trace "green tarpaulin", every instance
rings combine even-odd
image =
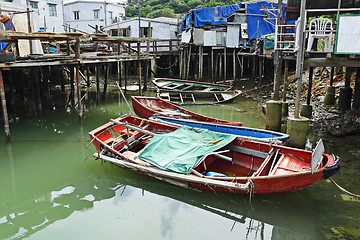
[[[188,174],[190,173],[191,169],[201,161],[204,155],[217,150],[228,144],[236,138],[237,136],[215,132],[204,129],[193,128],[185,126],[183,126],[176,131],[166,134],[156,134],[147,145],[143,148],[139,154],[139,158],[156,166],[162,169],[179,173]]]

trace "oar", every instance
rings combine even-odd
[[[120,125],[133,130],[143,133],[148,135],[153,136],[156,134],[149,131],[145,130],[144,129],[133,126],[126,123],[123,123],[116,120],[110,119],[110,121],[118,125]]]

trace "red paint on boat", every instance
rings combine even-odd
[[[132,105],[134,110],[137,115],[143,118],[149,118],[156,114],[169,117],[179,118],[178,116],[174,115],[169,115],[169,111],[173,111],[174,113],[180,113],[188,115],[193,119],[198,121],[226,125],[238,126],[242,126],[244,124],[241,122],[233,122],[219,119],[205,116],[200,114],[198,114],[180,107],[174,104],[157,97],[148,97],[132,96]],[[166,110],[168,112],[165,114]]]

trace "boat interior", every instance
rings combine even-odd
[[[202,161],[193,169],[192,174],[202,177],[215,177],[219,176],[224,177],[251,177],[274,176],[284,175],[311,171],[311,162],[307,162],[291,154],[278,146],[268,147],[268,151],[261,151],[248,146],[246,147],[240,146],[236,140],[217,151],[212,152],[204,156]],[[146,162],[134,158],[140,150],[150,141],[152,136],[142,132],[137,131],[121,125],[115,125],[99,135],[98,139],[102,140],[107,146],[100,146],[100,150],[105,154],[119,154],[129,160],[142,165],[150,166]],[[127,121],[130,125],[135,125],[142,129],[157,133],[164,133],[175,130],[170,128],[162,129],[156,123],[145,120],[140,121],[138,118],[132,118]],[[324,154],[322,160],[317,167],[324,166],[327,162],[327,158]],[[216,175],[209,175],[209,173],[214,174]]]

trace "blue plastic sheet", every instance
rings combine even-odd
[[[192,13],[194,20],[194,27],[201,27],[207,24],[216,25],[228,24],[227,23],[227,18],[228,18],[242,6],[241,2],[233,5],[223,6],[208,8],[196,9],[192,11]],[[186,15],[182,18],[181,27],[181,31],[183,31],[190,28],[190,24],[192,19],[191,13]]]
[[[247,5],[247,13],[250,14],[257,14],[255,15],[247,15],[248,33],[248,38],[251,39],[255,39],[264,35],[275,32],[275,28],[277,11],[278,4],[273,4],[266,2],[260,2],[256,3],[252,3]],[[263,7],[270,10],[268,14],[269,18],[265,20],[266,17],[262,16],[256,16],[259,15],[266,15],[266,14],[265,10],[264,11],[262,7]],[[276,9],[276,11],[273,10]],[[273,19],[268,19],[271,18]]]

